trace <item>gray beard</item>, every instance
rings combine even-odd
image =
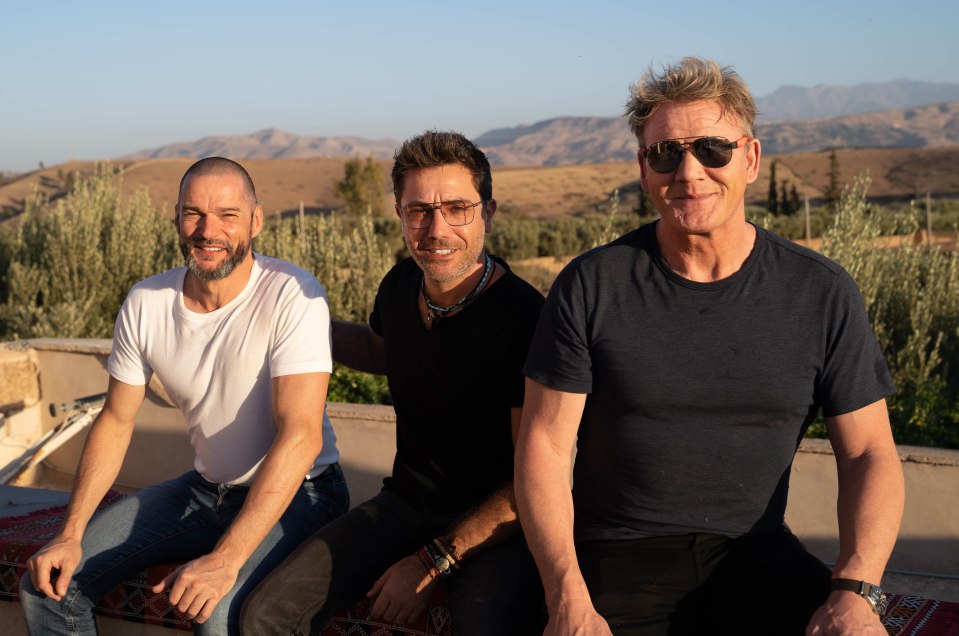
[[[213,243],[226,249],[228,254],[226,259],[214,269],[210,270],[201,268],[190,249],[198,244],[210,244],[209,242],[197,241],[193,239],[180,240],[180,248],[190,272],[200,280],[209,281],[222,280],[231,274],[239,264],[243,262],[249,252],[249,243],[239,243],[235,250],[229,246],[221,243]]]

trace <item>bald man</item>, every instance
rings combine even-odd
[[[329,332],[329,313],[324,290],[312,275],[288,263],[252,253],[250,244],[262,228],[263,216],[251,178],[239,164],[224,158],[207,158],[192,165],[182,178],[174,220],[186,266],[149,278],[133,287],[117,319],[108,370],[110,374],[106,403],[93,424],[83,452],[66,517],[56,537],[31,559],[21,585],[21,599],[30,634],[97,634],[91,607],[122,580],[149,565],[176,560],[187,562],[152,589],[167,592],[171,603],[193,620],[196,634],[237,634],[239,609],[245,595],[315,529],[348,509],[349,500],[332,429],[324,407],[331,365],[330,338],[315,338],[317,325]],[[155,374],[184,415],[195,452],[195,469],[175,479],[147,488],[94,516],[95,508],[118,475],[150,377]]]

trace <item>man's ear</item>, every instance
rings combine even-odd
[[[745,151],[746,155],[746,165],[747,169],[746,176],[746,180],[747,184],[752,184],[758,179],[761,154],[761,144],[758,138],[751,138],[746,143]]]
[[[263,210],[261,205],[257,205],[253,211],[251,222],[251,239],[259,235],[263,225]]]
[[[647,183],[647,167],[644,160],[643,153],[642,149],[637,151],[637,160],[640,168],[641,174],[640,184],[643,191],[647,192],[649,191]]]
[[[491,198],[484,207],[483,218],[486,233],[491,233],[493,226],[493,217],[497,208],[497,204],[496,200]]]

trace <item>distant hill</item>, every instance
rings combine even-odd
[[[813,152],[828,147],[923,148],[945,147],[959,144],[959,100],[929,105],[845,116],[835,118],[772,122],[759,124],[757,133],[763,143],[764,151],[771,153]]]
[[[757,131],[767,154],[813,152],[830,147],[933,148],[959,144],[959,85],[897,80],[892,82],[865,84],[852,87],[820,86],[809,88],[786,86],[756,101],[761,113]],[[530,124],[494,129],[483,133],[474,140],[496,165],[529,166],[595,163],[633,160],[637,145],[622,117],[557,117]],[[289,158],[339,158],[371,155],[389,161],[400,142],[393,139],[367,139],[360,137],[309,137],[271,128],[247,135],[215,136],[143,150],[116,159],[122,161],[162,158],[197,158],[219,155],[243,160]]]
[[[302,136],[272,128],[259,131],[248,135],[218,136],[205,137],[196,141],[175,143],[152,149],[143,150],[118,158],[118,160],[131,160],[184,157],[199,158],[214,156],[226,156],[235,159],[258,159],[324,157],[329,158],[373,155],[381,159],[391,159],[398,142],[392,139],[368,139],[354,136],[334,137],[318,137]]]
[[[484,150],[492,163],[499,165],[543,165],[576,164],[628,160],[636,154],[636,143],[622,118],[580,117],[559,117],[528,125],[492,130],[477,137],[474,142]]]
[[[944,147],[959,144],[959,100],[931,105],[822,119],[758,123],[757,132],[766,154],[812,152],[833,147],[923,148]],[[520,166],[570,164],[633,160],[638,145],[630,133],[625,118],[560,117],[533,124],[494,130],[479,136],[475,141],[486,151],[493,163]]]
[[[901,79],[882,83],[865,83],[850,87],[821,85],[813,87],[784,86],[767,96],[756,99],[761,121],[839,117],[848,115],[912,107],[959,100],[959,84],[932,83]]]

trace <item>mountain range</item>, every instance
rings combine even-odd
[[[761,114],[756,126],[766,154],[812,152],[833,147],[943,147],[959,144],[959,85],[900,80],[849,87],[821,86],[810,88],[785,86],[756,102]],[[575,164],[630,160],[635,156],[637,145],[622,117],[558,117],[534,123],[487,131],[474,139],[494,164],[522,166]],[[360,137],[308,137],[270,128],[247,135],[205,137],[197,141],[177,143],[132,153],[118,159],[126,160],[178,157],[228,156],[237,159],[370,156],[388,160],[400,142],[393,139],[367,139]]]

